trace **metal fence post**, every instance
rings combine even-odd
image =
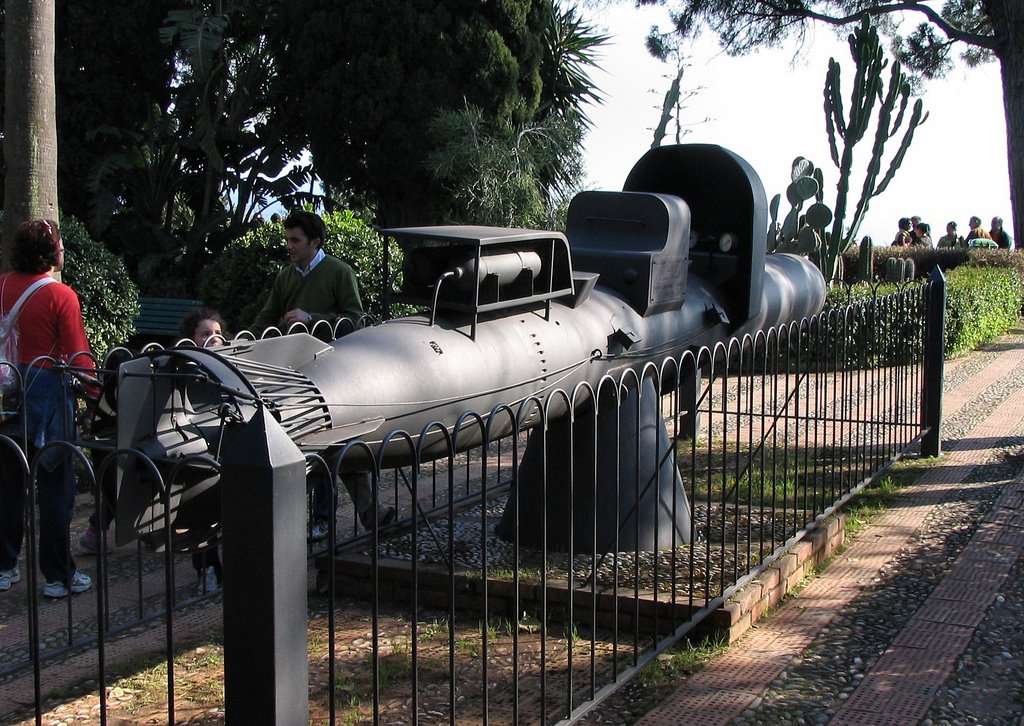
[[[308,723],[307,589],[305,528],[306,510],[305,460],[302,453],[262,406],[256,415],[234,433],[222,456],[223,621],[225,657],[225,706],[227,723],[293,725]]]
[[[929,282],[926,289],[925,329],[922,404],[922,428],[924,432],[921,442],[921,452],[923,456],[934,457],[941,454],[941,432],[944,362],[945,317],[946,299],[946,279],[941,269],[937,265],[929,275]]]
[[[679,435],[685,439],[695,440],[699,438],[701,422],[698,407],[702,390],[701,368],[690,360],[684,362],[679,373],[679,407],[682,412],[679,421]]]

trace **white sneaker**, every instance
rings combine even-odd
[[[76,571],[72,576],[70,581],[70,592],[77,594],[87,591],[92,585],[92,580],[88,575]],[[47,582],[43,590],[43,595],[52,598],[63,598],[68,596],[69,592],[69,586],[63,582],[57,581]]]
[[[307,534],[308,541],[316,542],[321,541],[327,538],[329,534],[329,525],[328,521],[319,519],[313,522]]]
[[[11,586],[21,580],[21,576],[19,568],[16,565],[14,568],[7,570],[0,570],[0,591],[5,591],[9,590]]]

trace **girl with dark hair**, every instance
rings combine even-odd
[[[197,307],[188,312],[180,323],[178,331],[181,340],[191,340],[197,347],[205,347],[209,345],[220,345],[227,342],[226,324],[220,314],[215,310],[205,307]]]
[[[226,344],[226,325],[218,311],[205,307],[197,307],[186,314],[179,325],[179,334],[185,343],[189,341],[199,347],[212,347]],[[192,562],[198,577],[198,595],[203,595],[220,589],[223,571],[219,551],[219,545],[213,545],[192,555]]]
[[[94,368],[77,295],[71,288],[52,279],[52,274],[64,268],[64,247],[56,221],[43,219],[22,223],[16,231],[11,261],[14,271],[0,276],[0,314],[7,314],[33,285],[39,285],[25,298],[17,319],[19,359],[17,365],[24,383],[24,398],[20,415],[0,428],[0,432],[19,440],[23,423],[27,432],[27,457],[31,463],[44,445],[54,442],[74,439],[74,407],[66,372],[54,368],[54,361],[82,368]],[[44,596],[59,598],[91,588],[91,577],[77,571],[69,546],[75,491],[73,468],[68,457],[58,448],[47,448],[35,469],[39,523],[39,566],[45,578]],[[0,592],[21,581],[18,560],[24,536],[24,489],[19,466],[11,449],[0,446]],[[99,390],[89,385],[86,393],[95,398]]]
[[[930,233],[930,227],[929,223],[919,222],[914,225],[914,238],[913,245],[918,246],[928,247],[930,248],[934,246]]]

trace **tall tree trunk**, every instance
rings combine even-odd
[[[3,267],[9,269],[10,252],[16,227],[25,220],[36,218],[58,219],[57,174],[57,149],[54,58],[55,52],[55,0],[7,0],[5,4],[5,78],[4,155],[6,166],[3,226]]]
[[[1013,215],[1015,245],[1024,245],[1024,3],[1009,1],[1002,5],[1005,25],[1004,41],[997,53],[1001,64],[1001,75],[1007,133],[1007,146],[1009,165],[1011,202]]]

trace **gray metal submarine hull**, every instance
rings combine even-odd
[[[403,248],[402,285],[395,298],[426,308],[425,314],[391,320],[326,343],[306,333],[232,344],[216,349],[175,349],[149,353],[120,367],[117,447],[138,449],[169,470],[187,458],[216,460],[240,426],[265,407],[299,448],[332,456],[345,450],[341,469],[350,471],[409,464],[448,455],[450,435],[457,451],[541,422],[545,401],[548,420],[557,422],[572,404],[584,406],[603,383],[691,350],[814,316],[825,303],[825,280],[805,257],[765,253],[767,207],[759,179],[743,160],[718,146],[694,145],[653,149],[633,168],[625,192],[583,192],[570,203],[566,232],[458,226],[382,230]],[[515,500],[531,502],[527,521],[544,521],[549,508],[582,511],[574,530],[586,540],[597,526],[599,540],[609,543],[635,529],[643,548],[659,548],[686,536],[689,507],[669,508],[679,490],[678,474],[663,461],[638,461],[621,496],[632,496],[649,512],[631,522],[588,519],[595,502],[566,502],[541,490],[517,491]],[[124,469],[118,489],[119,542],[122,519],[138,533],[159,534],[163,509],[145,475]],[[214,491],[217,473],[211,467],[171,495],[178,530],[202,530],[205,516],[188,505],[191,492]],[[629,424],[645,446],[666,451],[668,444],[657,405]],[[599,448],[614,448],[614,430],[598,420]],[[531,480],[555,480],[569,473],[527,467]],[[650,541],[645,534],[666,517],[675,522]],[[523,533],[525,543],[541,537],[535,529]],[[574,546],[554,537],[547,544]]]
[[[301,448],[331,449],[357,437],[376,450],[385,435],[397,429],[417,437],[426,426],[437,422],[450,430],[463,412],[486,414],[499,404],[515,409],[532,396],[540,401],[557,388],[570,393],[583,384],[595,390],[604,376],[619,377],[626,368],[638,369],[703,345],[713,345],[731,335],[752,332],[811,316],[822,308],[825,288],[817,269],[802,257],[775,254],[767,259],[762,314],[735,329],[722,316],[723,304],[711,286],[691,277],[686,303],[678,310],[642,317],[620,296],[597,287],[586,302],[575,308],[555,303],[547,316],[542,310],[525,310],[478,323],[475,340],[468,335],[466,326],[447,319],[431,325],[424,315],[400,319],[355,332],[333,343],[330,349],[296,369],[312,383],[327,405],[331,424],[323,430],[294,438]],[[443,455],[448,447],[439,431],[420,444],[424,459]],[[385,465],[407,461],[411,456],[397,444],[382,452]],[[458,441],[465,446],[479,443],[479,427],[466,425]],[[526,427],[539,422],[539,406],[526,406],[520,425]],[[508,433],[507,416],[491,432],[497,435]],[[566,412],[560,401],[553,401],[555,415]],[[290,344],[283,337],[264,344],[284,346]],[[351,467],[366,466],[353,459]]]
[[[247,419],[257,398],[269,406],[300,448],[319,451],[335,449],[356,438],[376,451],[387,434],[400,429],[416,440],[425,427],[437,423],[451,431],[459,416],[470,411],[486,415],[496,406],[507,405],[514,411],[530,397],[540,401],[557,388],[570,394],[583,384],[595,390],[605,376],[617,378],[628,368],[636,370],[700,346],[809,317],[821,309],[825,293],[821,275],[806,258],[774,254],[767,259],[761,315],[734,329],[722,318],[723,303],[703,280],[691,279],[686,303],[678,310],[642,317],[619,296],[597,288],[579,308],[554,303],[549,311],[525,310],[478,323],[476,338],[470,338],[466,326],[447,319],[431,324],[426,315],[403,318],[359,330],[328,345],[304,333],[217,348],[154,352],[125,371],[120,418],[122,445],[140,447],[155,458],[214,451],[221,422],[222,391],[239,391],[239,419]],[[189,424],[165,427],[174,433],[161,445],[145,421],[155,405],[170,411],[182,406],[178,420]],[[384,453],[384,464],[410,460],[409,452],[395,447]],[[446,443],[440,440],[422,446],[424,458],[445,454]],[[195,370],[196,379],[150,379],[151,369],[168,375]],[[458,442],[467,446],[479,443],[478,429],[468,426]],[[525,407],[521,427],[531,426],[539,417],[538,406]],[[366,468],[364,457],[352,452],[351,468]],[[502,423],[494,433],[508,433],[508,426]],[[555,415],[565,410],[558,402],[553,402]],[[207,376],[218,382],[211,390]]]

